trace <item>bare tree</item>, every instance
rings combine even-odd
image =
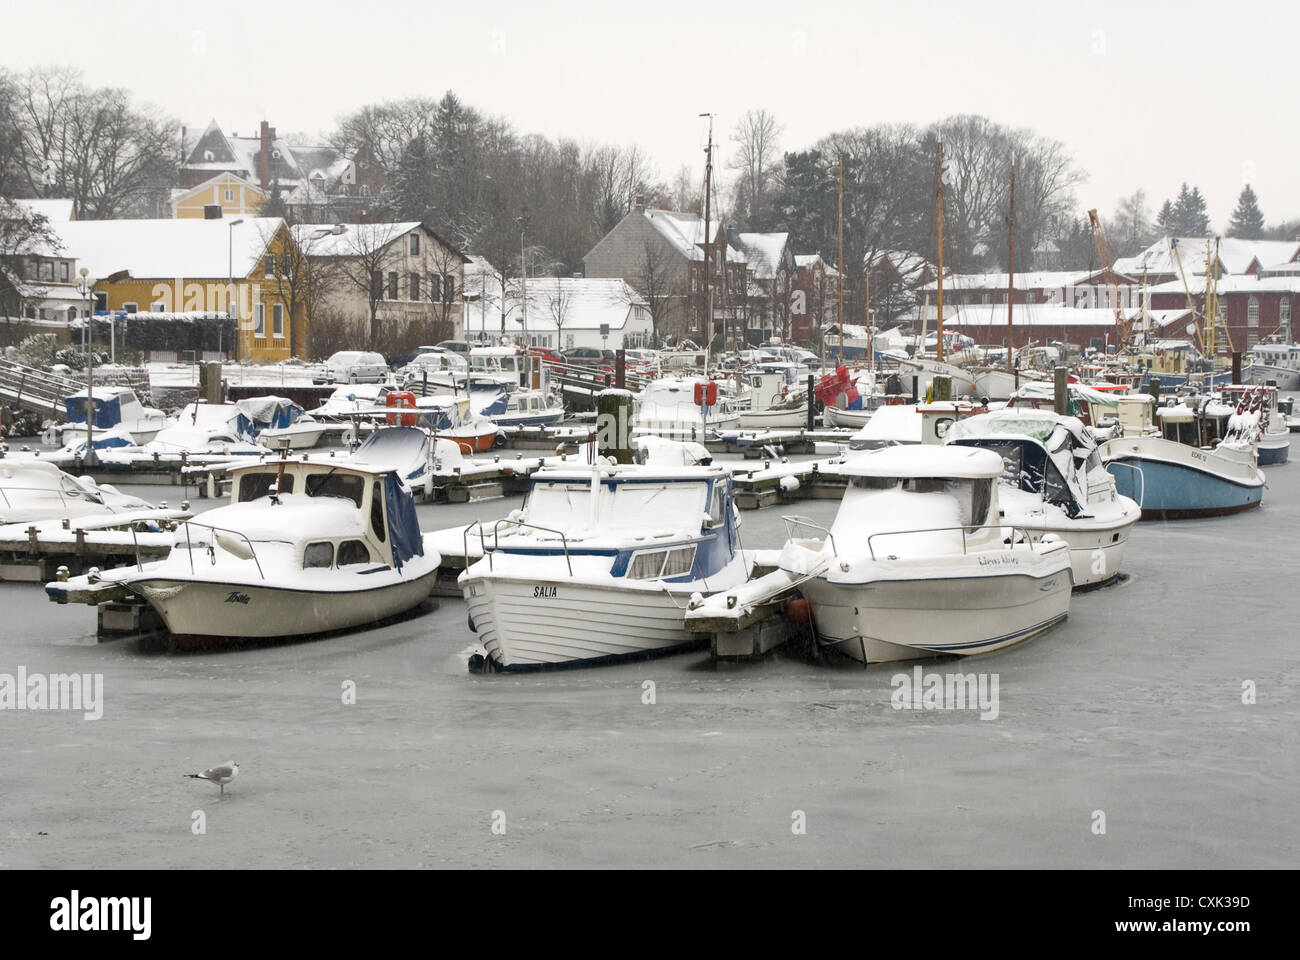
[[[734,188],[733,217],[736,223],[746,225],[752,229],[759,229],[768,204],[769,194],[779,172],[780,156],[779,139],[784,127],[765,109],[750,109],[744,114],[733,129],[731,139],[737,149],[727,166],[738,172]]]
[[[44,251],[52,255],[61,249],[61,242],[46,216],[33,212],[23,204],[0,196],[0,318],[21,317],[26,299],[43,297],[45,291],[36,287],[32,282],[36,278],[28,276],[28,255]]]
[[[396,299],[392,287],[401,284],[396,272],[399,257],[393,247],[398,236],[396,224],[356,224],[348,226],[342,245],[334,259],[333,275],[340,284],[365,295],[368,309],[364,340],[367,350],[375,342],[379,308],[385,299]]]
[[[455,318],[458,307],[463,310],[464,289],[458,289],[457,276],[463,276],[463,261],[461,255],[436,240],[429,248],[427,255],[431,273],[426,294],[431,305],[425,336],[426,343],[432,344],[454,336]]]
[[[288,316],[288,342],[291,356],[307,356],[314,345],[314,325],[328,291],[331,274],[336,265],[332,259],[315,255],[336,229],[302,225],[292,229],[280,247],[274,274],[261,282],[270,289],[274,298],[282,303]],[[307,343],[295,340],[294,320],[299,317],[304,318]],[[263,240],[269,249],[282,228],[263,228]]]
[[[569,282],[564,278],[557,278],[554,282],[554,292],[548,298],[547,311],[556,328],[556,350],[565,349],[563,328],[569,317],[572,295]]]

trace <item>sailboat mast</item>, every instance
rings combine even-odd
[[[943,153],[942,142],[939,141],[937,149],[936,187],[937,259],[937,360],[942,362],[944,358],[943,327],[943,183]],[[924,341],[920,348],[924,353]]]
[[[712,143],[712,114],[703,114],[709,117],[709,127],[706,156],[704,247],[704,303],[705,315],[702,327],[702,335],[705,342],[705,354],[706,358],[705,371],[706,379],[708,374],[708,351],[713,337],[712,296],[710,277],[711,265],[710,223],[711,211],[710,205],[711,197]]]
[[[1009,240],[1009,260],[1007,310],[1007,364],[1008,372],[1014,376],[1013,345],[1013,313],[1015,258],[1015,166],[1014,161],[1011,166],[1010,183]]]
[[[841,153],[839,160],[838,211],[838,252],[837,256],[839,272],[837,322],[839,330],[838,345],[838,366],[843,364],[843,355],[845,332],[843,321],[843,304],[845,273],[845,267],[843,257],[843,157]]]

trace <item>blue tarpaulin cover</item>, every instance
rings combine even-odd
[[[94,400],[94,412],[93,423],[95,427],[106,428],[118,425],[122,420],[120,401],[116,395],[96,396]],[[87,399],[86,395],[75,395],[64,399],[68,423],[85,423]]]
[[[394,472],[385,475],[385,498],[390,540],[395,565],[399,573],[404,562],[415,556],[424,556],[424,549],[414,499],[410,491]]]
[[[238,401],[236,405],[238,412],[236,420],[236,430],[241,439],[253,441],[266,429],[282,429],[295,423],[303,413],[302,407],[285,398],[269,396]]]

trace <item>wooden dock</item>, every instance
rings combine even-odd
[[[161,559],[171,551],[174,527],[191,516],[186,502],[181,509],[140,510],[122,514],[0,525],[0,580],[41,583],[55,580],[63,567],[65,575],[77,575],[94,567],[109,568]]]

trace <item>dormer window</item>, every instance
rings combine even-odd
[[[204,162],[214,162],[215,158],[213,151],[209,150],[205,150],[203,156]]]

